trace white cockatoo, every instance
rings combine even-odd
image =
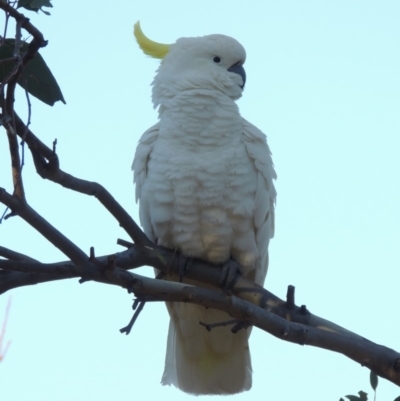
[[[274,233],[274,210],[276,194],[273,181],[276,177],[265,135],[256,127],[241,117],[235,101],[241,97],[245,83],[245,72],[243,66],[246,56],[244,48],[233,38],[217,34],[200,37],[184,37],[169,45],[157,43],[145,37],[138,22],[133,30],[139,45],[146,55],[162,59],[153,82],[152,98],[154,105],[159,111],[159,121],[145,132],[139,142],[133,162],[134,177],[141,224],[148,237],[159,245],[176,250],[188,258],[199,258],[214,264],[223,264],[232,259],[241,265],[244,276],[263,286],[268,266],[268,244]],[[208,332],[199,322],[210,324],[231,320],[225,312],[185,303],[172,303],[167,305],[170,316],[165,368],[161,384],[175,386],[185,392],[197,395],[204,394],[227,395],[249,390],[252,383],[252,371],[248,340],[251,329],[243,329],[234,335],[229,327],[217,327]]]

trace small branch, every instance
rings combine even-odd
[[[24,201],[25,196],[22,178],[21,163],[19,152],[19,146],[17,138],[11,124],[7,124],[7,135],[9,143],[9,148],[11,160],[12,173],[14,193],[17,197]]]
[[[14,118],[14,95],[16,86],[26,64],[33,58],[40,48],[47,44],[40,32],[30,24],[28,19],[18,12],[6,2],[0,2],[0,7],[16,20],[16,29],[14,55],[16,62],[15,66],[9,75],[2,80],[0,93],[5,85],[7,85],[6,97],[3,103],[3,108],[4,116],[9,116],[11,120],[9,123],[5,123],[8,139],[11,159],[14,194],[19,198],[23,200],[25,199],[22,177],[22,164],[20,159],[18,142],[16,136],[16,128]],[[21,32],[22,27],[32,32],[33,39],[29,44],[22,58],[20,54]]]
[[[10,208],[6,207],[0,218],[0,224],[4,221],[2,220],[6,220],[8,216],[7,217],[7,213],[9,209]]]
[[[4,204],[11,209],[12,213],[18,215],[34,228],[51,243],[56,247],[75,263],[78,266],[88,261],[88,256],[71,241],[49,223],[23,200],[15,196],[8,194],[5,189],[0,188],[0,202]]]
[[[0,60],[0,66],[1,64],[16,63],[14,62],[18,61],[18,59],[14,57],[9,57],[11,58],[8,58]]]
[[[5,103],[6,109],[5,114],[13,117],[14,94],[16,85],[22,73],[24,68],[30,60],[32,60],[40,48],[44,47],[48,44],[44,39],[42,34],[36,28],[36,34],[28,45],[26,51],[21,58],[19,50],[15,45],[14,56],[18,60],[14,68],[6,78],[2,81],[1,86],[2,87],[7,84],[7,94]],[[17,19],[17,36],[20,35],[20,27],[25,27],[25,23],[29,20],[12,8],[10,8],[20,16]],[[18,36],[16,39],[16,46],[19,41]],[[0,3],[0,8],[5,5],[1,2]],[[29,22],[29,25],[33,26]]]
[[[73,265],[69,263],[57,263],[47,264],[35,261],[27,261],[5,260],[1,260],[1,269],[6,271],[10,271],[28,273],[40,273],[51,274],[55,277],[60,276],[66,276],[66,278],[70,278],[75,272],[75,277],[79,277],[75,270]]]
[[[40,42],[44,42],[44,39],[42,33],[35,27],[30,23],[28,18],[27,18],[22,14],[20,13],[6,2],[4,1],[0,1],[0,9],[2,9],[17,21],[22,21],[21,26],[24,29],[31,35],[40,43]]]
[[[148,246],[152,246],[151,242],[132,218],[103,186],[97,183],[84,180],[75,177],[67,173],[60,169],[58,156],[55,152],[55,149],[51,149],[41,142],[15,113],[15,120],[18,136],[23,137],[29,148],[32,154],[37,173],[43,178],[54,182],[64,187],[77,192],[91,196],[95,196],[113,217],[117,220],[120,225],[137,245]]]
[[[5,335],[8,320],[9,312],[11,305],[11,298],[9,298],[7,303],[5,315],[3,322],[1,331],[0,336],[0,362],[3,360],[11,343],[9,340],[6,345],[4,351],[3,348],[3,343]]]
[[[25,138],[28,130],[31,123],[32,108],[30,100],[29,92],[25,89],[25,93],[27,104],[28,112],[27,123],[24,125],[26,125],[26,129],[22,136],[22,140],[21,144],[22,150],[22,163],[21,170],[24,163],[24,148]],[[26,82],[25,88],[27,88],[28,86],[28,84]]]
[[[69,274],[60,275],[56,275],[53,273],[27,273],[15,271],[10,271],[0,270],[0,295],[12,289],[30,285],[35,285],[41,283],[50,282],[72,278],[76,277],[76,272]],[[0,260],[0,264],[4,263],[5,261]]]
[[[286,305],[288,309],[293,309],[295,306],[295,287],[291,285],[289,285],[287,291],[287,298]]]
[[[1,45],[4,45],[5,41],[5,39],[7,36],[7,31],[9,19],[10,18],[9,14],[5,11],[5,24],[3,33],[3,37],[1,39]]]
[[[19,261],[34,262],[38,262],[38,261],[26,255],[16,252],[4,247],[0,246],[0,257],[2,257],[10,260]]]
[[[122,334],[124,333],[127,335],[129,335],[139,315],[143,309],[145,305],[146,302],[142,301],[143,302],[137,302],[137,300],[135,300],[133,308],[135,311],[135,312],[132,318],[128,324],[128,325],[123,328],[119,329]],[[137,306],[138,304],[138,308]]]
[[[117,244],[127,248],[129,249],[130,248],[133,246],[134,246],[134,244],[130,242],[126,241],[122,239],[118,239],[117,242]]]
[[[24,139],[30,148],[32,148],[38,152],[44,159],[51,160],[56,157],[55,152],[44,144],[40,139],[36,137],[24,123],[17,113],[14,113],[15,117],[16,131],[18,136],[22,138],[22,134],[24,136],[23,140]]]
[[[23,24],[23,19],[18,19],[16,22],[16,28],[15,41],[14,52],[13,56],[18,60],[21,59],[20,53],[21,41],[22,36],[21,32],[22,22]]]

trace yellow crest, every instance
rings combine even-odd
[[[140,47],[145,54],[158,59],[163,59],[169,50],[169,45],[158,43],[151,40],[145,36],[141,28],[139,20],[134,26],[134,35]]]

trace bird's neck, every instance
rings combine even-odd
[[[219,138],[228,140],[241,134],[241,119],[237,105],[234,101],[222,93],[218,92],[200,89],[184,91],[170,99],[159,107],[159,117],[162,123],[162,129],[159,135],[168,137],[171,139],[175,138],[193,143],[201,144],[208,138],[214,141]]]

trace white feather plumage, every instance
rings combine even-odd
[[[133,167],[136,186],[136,198],[140,203],[140,220],[146,234],[160,245],[181,251],[186,256],[200,258],[216,264],[226,262],[230,257],[241,264],[247,277],[263,285],[268,265],[268,244],[274,233],[274,207],[276,194],[273,181],[276,177],[265,135],[257,128],[242,118],[234,101],[241,96],[243,81],[240,75],[227,71],[230,66],[245,59],[245,52],[241,45],[233,39],[222,35],[211,35],[200,38],[182,38],[177,41],[163,60],[153,83],[153,99],[155,106],[159,106],[159,122],[143,134],[136,151]],[[166,363],[162,384],[173,384],[185,392],[196,394],[231,394],[251,389],[251,364],[248,343],[250,329],[232,335],[229,327],[217,328],[208,333],[198,322],[214,323],[229,320],[229,316],[223,312],[194,305],[179,304],[167,304],[171,319],[167,347]],[[216,66],[212,58],[217,55],[223,60]]]

